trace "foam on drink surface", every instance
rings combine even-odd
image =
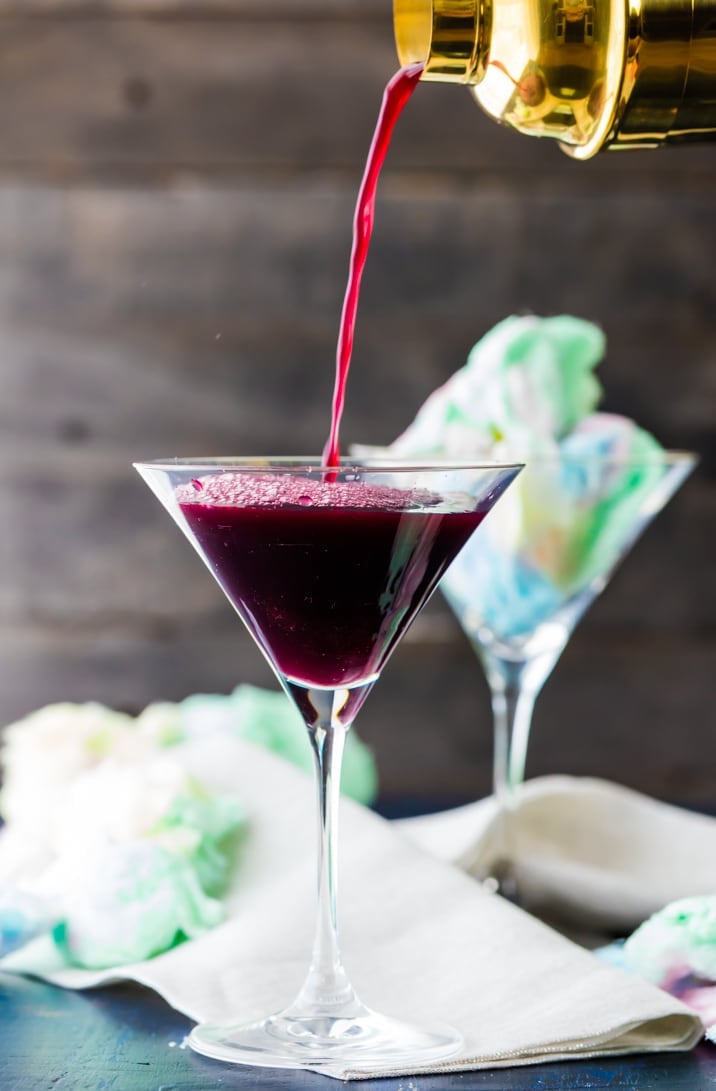
[[[260,508],[322,508],[383,511],[397,511],[418,507],[434,506],[441,502],[440,496],[422,489],[405,489],[355,480],[329,480],[284,474],[235,472],[228,472],[198,478],[177,488],[176,495],[179,504]]]

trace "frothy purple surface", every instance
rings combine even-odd
[[[290,474],[263,474],[227,472],[194,479],[191,483],[179,486],[175,493],[180,504],[193,504],[259,508],[328,508],[346,510],[400,511],[416,507],[433,506],[440,502],[440,497],[425,490],[399,488],[357,481],[333,481],[317,478],[301,477]]]
[[[179,506],[187,527],[216,578],[281,678],[295,686],[352,689],[341,714],[349,724],[391,651],[440,579],[443,572],[483,517],[484,510],[448,511],[437,493],[395,488],[359,481],[335,481],[301,476],[299,470],[285,474],[249,472],[214,474],[185,483],[178,492]]]

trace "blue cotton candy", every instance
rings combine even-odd
[[[49,928],[50,924],[47,908],[42,900],[28,893],[11,888],[4,891],[0,897],[0,958],[21,947]]]
[[[505,550],[490,549],[483,538],[477,548],[464,550],[455,561],[443,584],[443,591],[468,634],[477,640],[481,626],[486,626],[497,639],[507,640],[529,634],[541,623],[549,619],[565,601],[565,596],[550,578],[532,565]],[[478,603],[479,609],[471,609],[471,605]]]

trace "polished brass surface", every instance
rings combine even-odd
[[[491,117],[528,135],[554,137],[576,158],[587,159],[602,148],[653,147],[666,142],[716,138],[716,0],[491,0],[490,6],[482,0],[394,0],[396,42],[401,63],[423,61],[426,65],[425,78],[465,82],[480,105]]]
[[[468,83],[483,77],[484,32],[489,23],[483,3],[479,0],[394,0],[394,18],[397,52],[402,65],[418,62],[425,63],[424,78]]]
[[[614,147],[654,145],[666,142],[702,139],[716,134],[716,1],[705,0],[643,0],[640,4],[633,0],[629,12],[629,32],[618,124],[613,135]]]

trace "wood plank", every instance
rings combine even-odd
[[[116,183],[118,177],[160,184],[189,175],[232,178],[269,172],[283,177],[326,170],[356,173],[362,168],[385,82],[397,66],[388,9],[384,19],[327,17],[312,23],[294,19],[265,22],[249,16],[224,23],[196,17],[177,22],[152,19],[47,18],[40,23],[9,15],[3,18],[0,39],[0,176],[73,181],[94,178]],[[427,83],[419,89],[397,131],[390,159],[393,169],[423,173],[425,184],[459,173],[468,187],[512,175],[529,195],[540,179],[555,179],[599,193],[600,185],[663,188],[676,195],[695,189],[711,194],[712,160],[708,146],[598,157],[587,165],[568,160],[552,142],[530,140],[488,121],[462,88]]]
[[[213,619],[224,603],[189,549],[131,469],[131,453],[98,463],[89,447],[82,458],[69,458],[58,445],[44,468],[30,468],[22,453],[10,480],[7,468],[0,479],[0,495],[8,523],[2,549],[4,577],[0,583],[1,622],[11,631],[29,625],[31,634],[42,625],[66,635],[70,630],[89,640],[96,634],[169,628]],[[712,486],[694,479],[665,512],[661,513],[614,579],[615,590],[591,610],[606,643],[622,633],[673,633],[707,641],[713,637],[714,580],[711,545],[716,514]],[[430,611],[429,622],[417,626],[413,640],[430,643],[443,641],[447,622]],[[658,680],[665,689],[672,685],[671,677]],[[137,703],[129,692],[128,704]]]
[[[361,121],[353,91],[356,80],[366,83],[365,63],[375,36],[363,26],[306,28],[278,23],[268,34],[266,26],[239,22],[228,27],[201,20],[174,25],[150,21],[48,20],[40,30],[27,20],[6,18],[0,39],[0,120],[6,135],[0,155],[9,171],[48,170],[66,178],[86,172],[151,171],[250,168],[257,160],[280,170],[306,159],[320,162],[320,145],[338,139],[334,154],[340,162],[355,139],[362,150],[367,147],[370,121],[365,125],[365,138],[355,137]],[[325,134],[321,115],[331,114],[330,89],[319,77],[321,59],[328,60],[333,74],[347,54],[353,55],[352,69],[342,73],[345,109],[333,135]],[[388,67],[379,76],[371,110],[376,111],[382,84],[394,65],[389,44],[383,51]],[[373,58],[366,67],[377,70]]]
[[[7,1091],[36,1091],[65,1083],[76,1091],[92,1091],[103,1086],[125,1087],[134,1091],[276,1091],[324,1091],[326,1078],[316,1073],[236,1068],[196,1054],[182,1045],[192,1024],[149,991],[125,984],[78,993],[3,973],[0,977],[0,1006],[3,1012],[0,1035]],[[637,1087],[642,1091],[689,1091],[716,1081],[716,1055],[708,1042],[691,1052],[612,1057],[496,1069],[470,1073],[422,1075],[414,1080],[388,1077],[372,1083],[383,1091],[412,1091],[410,1083],[421,1091],[534,1091],[587,1091]],[[346,965],[351,967],[351,939],[346,935]]]
[[[177,451],[192,454],[213,450],[205,446],[185,448],[178,439],[173,446],[151,448],[148,436],[105,447],[95,431],[80,445],[38,437],[39,452],[33,459],[30,440],[15,450],[2,446],[3,471],[0,477],[0,497],[7,520],[2,546],[3,577],[0,581],[0,608],[5,626],[41,625],[88,634],[178,622],[190,625],[214,612],[221,601],[217,591],[131,469],[131,461],[144,453],[155,455]],[[707,639],[713,634],[714,575],[712,545],[716,514],[713,483],[698,477],[688,483],[666,511],[661,513],[614,580],[620,591],[595,610],[606,640],[623,631],[673,631]],[[421,639],[434,640],[427,626],[420,629]],[[154,404],[153,415],[164,412],[165,401]],[[220,450],[230,450],[227,427]],[[673,681],[666,677],[659,682],[667,688]]]
[[[1,622],[10,630],[42,626],[91,638],[92,634],[160,629],[177,624],[192,625],[213,615],[224,603],[190,551],[130,468],[131,455],[117,457],[110,470],[93,463],[91,449],[84,453],[84,473],[78,472],[82,460],[70,458],[58,447],[45,469],[16,468],[10,481],[6,469],[0,480],[0,498],[8,517],[2,552],[4,577],[0,583]],[[623,632],[674,633],[707,640],[713,637],[714,578],[711,546],[715,513],[713,488],[693,480],[667,511],[660,514],[613,581],[618,589],[592,610],[606,643]],[[429,623],[417,626],[413,640],[431,643],[444,639],[445,619],[437,622],[431,610]],[[658,680],[666,689],[673,684],[669,677]]]
[[[80,16],[84,18],[129,18],[137,16],[157,18],[241,18],[247,16],[269,20],[289,18],[299,21],[320,16],[335,20],[346,16],[368,18],[378,16],[384,20],[391,7],[385,0],[273,0],[269,6],[264,0],[0,0],[0,16],[16,16],[24,18],[50,18],[62,19]]]
[[[14,444],[25,435],[56,442],[66,421],[82,420],[91,437],[143,453],[183,441],[196,449],[240,436],[264,452],[277,442],[312,452],[322,444],[333,373],[333,352],[348,255],[353,188],[320,180],[298,186],[291,183],[175,190],[171,195],[137,190],[3,189],[0,194],[0,306],[6,342],[0,422]],[[713,472],[713,359],[716,348],[716,316],[711,306],[710,199],[607,191],[589,210],[566,186],[537,191],[527,206],[518,190],[496,184],[471,193],[456,186],[434,195],[402,178],[388,179],[379,203],[374,245],[366,275],[346,417],[346,439],[385,443],[403,429],[429,391],[463,363],[469,347],[487,328],[512,311],[569,312],[588,316],[605,327],[610,347],[601,371],[609,408],[636,416],[668,445],[697,446]],[[47,400],[30,396],[37,386],[53,392]],[[670,224],[655,236],[654,223]]]
[[[713,753],[712,672],[716,643],[671,632],[651,639],[647,632],[608,635],[586,618],[537,702],[528,763],[529,776],[555,772],[611,778],[658,797],[702,807],[713,807],[716,760]],[[81,631],[44,625],[41,633],[24,628],[0,631],[0,650],[3,659],[2,704],[5,723],[51,701],[95,699],[114,707],[138,709],[157,699],[180,699],[194,692],[228,692],[241,681],[276,688],[267,667],[232,613],[222,602],[215,613],[191,622],[185,617],[153,627]],[[491,789],[492,729],[486,685],[474,655],[462,639],[444,643],[408,641],[396,651],[358,722],[357,731],[374,748],[384,797],[430,800],[465,800],[483,795]],[[155,554],[155,562],[163,564],[165,553]]]

